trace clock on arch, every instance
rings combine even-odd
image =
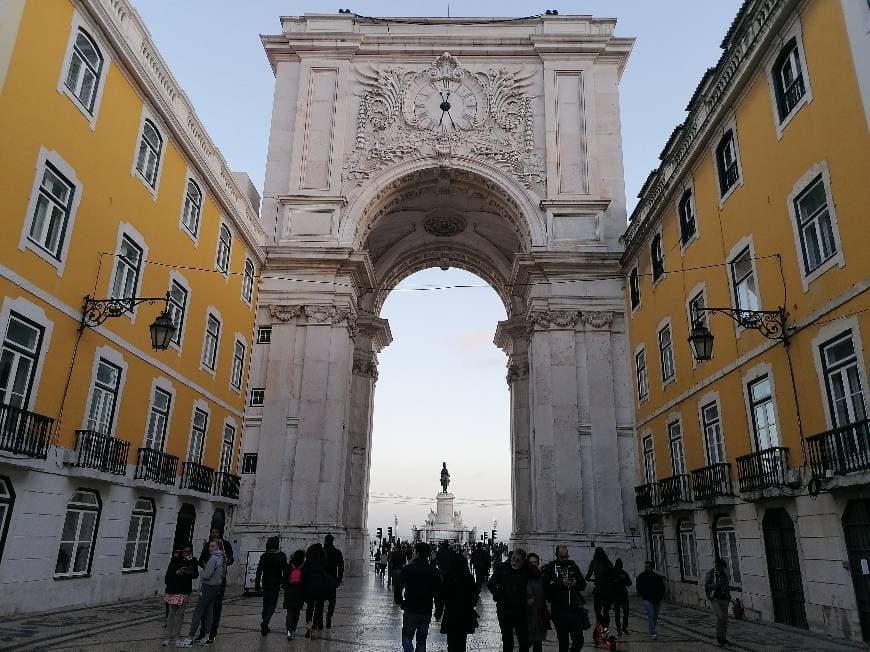
[[[404,116],[407,122],[419,129],[447,133],[473,130],[482,126],[485,120],[487,107],[487,99],[483,88],[474,75],[460,67],[458,60],[447,52],[437,58],[427,70],[416,76],[405,93],[403,108]]]

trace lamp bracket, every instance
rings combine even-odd
[[[169,292],[161,297],[132,297],[101,299],[95,299],[89,295],[85,296],[82,309],[82,317],[80,325],[80,331],[87,327],[95,327],[100,325],[110,318],[122,316],[126,313],[132,311],[135,306],[145,303],[152,304],[159,302],[164,302],[164,310],[168,310],[169,302]]]
[[[694,309],[697,313],[706,312],[728,316],[743,328],[758,331],[768,339],[785,341],[791,333],[786,324],[788,315],[783,307],[768,311],[756,310],[747,310],[722,307],[699,307]]]

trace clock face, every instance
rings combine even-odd
[[[405,96],[403,111],[408,122],[420,129],[431,130],[447,133],[474,130],[483,124],[485,105],[485,96],[477,81],[468,74],[463,79],[447,78],[433,79],[427,76],[422,76],[412,84]]]

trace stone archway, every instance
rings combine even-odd
[[[366,24],[335,25],[336,30],[358,29],[359,42],[335,37],[327,23],[312,27],[304,16],[292,30],[263,40],[277,74],[275,107],[262,217],[272,238],[259,287],[258,324],[271,326],[271,342],[256,349],[250,384],[266,388],[264,405],[246,415],[244,452],[258,455],[257,474],[243,478],[243,499],[236,528],[244,549],[261,549],[267,536],[278,534],[297,548],[332,531],[345,548],[349,573],[365,572],[368,556],[366,520],[377,355],[391,340],[389,325],[379,314],[391,287],[412,273],[433,266],[464,268],[489,281],[504,303],[509,318],[498,324],[495,341],[510,357],[513,541],[544,552],[557,542],[570,543],[581,562],[594,545],[616,548],[628,560],[637,542],[632,490],[635,459],[618,239],[625,220],[618,133],[611,116],[627,45],[612,36],[612,24],[573,16],[575,30],[537,39],[542,18],[519,24],[511,40],[485,20],[472,42],[431,20],[432,33],[444,37],[418,52],[427,25],[398,27],[387,38]],[[463,107],[451,131],[430,111],[446,102]],[[292,33],[307,32],[302,50]]]

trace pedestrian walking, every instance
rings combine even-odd
[[[331,534],[327,534],[324,539],[325,565],[325,570],[335,581],[333,590],[327,599],[327,607],[325,625],[326,629],[330,629],[335,608],[337,596],[337,588],[343,583],[344,567],[343,553],[334,546],[334,536]]]
[[[622,561],[619,557],[614,563],[613,584],[613,599],[614,617],[617,629],[619,635],[629,632],[628,627],[629,599],[628,589],[633,583],[628,573],[624,570]]]
[[[715,618],[715,631],[716,643],[721,646],[731,644],[727,637],[728,612],[731,599],[730,592],[730,580],[726,561],[721,558],[716,558],[713,568],[708,571],[705,580],[705,589],[707,597],[710,601]]]
[[[302,568],[302,590],[306,605],[306,623],[307,629],[305,637],[315,639],[320,637],[323,627],[323,615],[325,602],[334,592],[337,585],[335,579],[326,570],[326,556],[323,546],[319,543],[309,546],[306,552],[305,562]]]
[[[402,591],[401,605],[404,611],[401,637],[403,652],[415,652],[414,642],[416,638],[416,652],[425,652],[429,626],[432,617],[433,605],[436,599],[440,600],[441,580],[439,573],[430,563],[431,548],[426,542],[420,542],[414,545],[415,554],[413,561],[402,568],[397,579]]]
[[[286,555],[279,548],[279,536],[268,537],[266,545],[266,552],[261,555],[257,568],[255,578],[255,589],[258,593],[262,590],[263,598],[261,628],[261,634],[265,636],[270,632],[269,624],[276,608],[287,567]]]
[[[167,627],[167,639],[163,641],[162,646],[171,646],[179,642],[186,607],[192,592],[192,581],[200,575],[197,562],[193,555],[193,546],[189,544],[178,550],[178,554],[173,554],[165,575],[165,589],[164,602],[168,608]]]
[[[208,547],[209,557],[201,576],[200,594],[195,607],[189,632],[189,637],[177,643],[177,647],[191,647],[193,643],[193,637],[196,633],[198,628],[202,625],[203,631],[211,631],[215,602],[221,590],[221,586],[224,581],[225,567],[223,551],[221,550],[220,539],[216,538],[209,542]],[[214,639],[210,636],[203,644],[210,645]]]
[[[643,602],[648,622],[648,632],[652,640],[657,640],[657,620],[661,603],[666,591],[662,576],[655,572],[654,565],[651,561],[646,561],[644,571],[638,575],[636,582],[637,591]]]
[[[527,585],[529,577],[529,570],[526,564],[526,555],[524,550],[518,548],[511,552],[509,561],[497,564],[487,585],[496,603],[498,623],[501,631],[503,652],[512,652],[514,648],[514,633],[516,633],[519,651],[528,652],[529,648],[527,610]]]
[[[293,640],[299,620],[301,610],[304,603],[304,598],[302,576],[302,570],[305,559],[305,551],[297,550],[293,554],[288,564],[285,583],[284,600],[284,607],[286,611],[286,627],[288,640]]]
[[[441,595],[441,603],[443,607],[443,614],[441,618],[441,632],[447,635],[447,652],[466,652],[468,635],[475,632],[480,622],[475,607],[479,598],[479,592],[468,566],[464,561],[460,553],[455,553],[455,559],[449,566],[448,572],[443,581]],[[438,615],[436,610],[436,621]]]
[[[577,652],[584,646],[583,630],[588,621],[588,614],[584,606],[585,601],[581,592],[586,588],[586,582],[580,569],[570,557],[567,545],[558,545],[555,549],[556,558],[542,569],[545,597],[550,606],[550,613],[556,632],[560,652]]]
[[[587,572],[586,580],[594,583],[593,603],[596,619],[603,627],[609,627],[610,619],[610,609],[613,597],[613,582],[614,568],[612,563],[603,548],[597,546],[595,550]]]
[[[222,553],[224,564],[223,576],[219,592],[215,599],[213,608],[214,612],[211,622],[211,627],[207,632],[204,628],[200,630],[195,640],[198,641],[203,640],[207,636],[209,640],[214,640],[217,634],[221,617],[223,600],[226,588],[226,568],[234,564],[234,554],[231,544],[223,538],[223,534],[221,530],[217,528],[212,528],[210,532],[209,539],[204,544],[199,559],[199,567],[204,570],[210,556],[208,552],[209,543],[214,539],[218,540],[218,545]]]
[[[529,553],[526,557],[530,572],[530,576],[527,585],[527,613],[529,641],[533,652],[542,652],[543,646],[547,632],[550,628],[550,616],[546,603],[543,579],[540,567],[540,557],[535,553]]]

